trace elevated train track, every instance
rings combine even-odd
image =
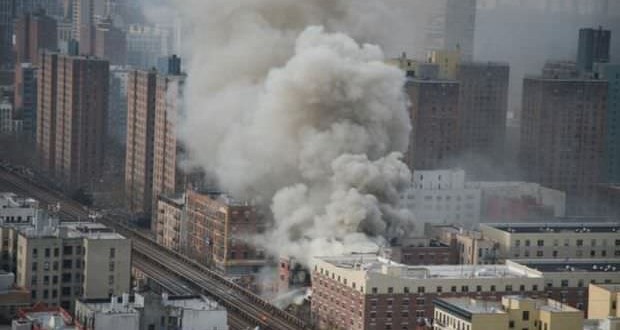
[[[104,215],[96,220],[115,230],[126,237],[132,239],[132,262],[134,266],[142,271],[163,287],[174,293],[185,294],[189,292],[205,294],[218,302],[228,310],[233,329],[245,329],[248,325],[252,327],[258,326],[262,329],[272,329],[295,330],[312,329],[304,321],[280,309],[244,288],[228,280],[219,274],[183,255],[159,245],[150,237],[128,226],[120,219],[115,219]],[[0,191],[5,190],[32,197],[47,205],[55,205],[60,202],[59,214],[64,219],[87,221],[89,217],[89,210],[58,192],[23,177],[0,168]]]

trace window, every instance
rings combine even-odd
[[[388,293],[391,294],[394,292],[393,287],[388,287]]]
[[[511,292],[512,290],[512,285],[506,285],[505,288],[505,292]]]
[[[404,287],[403,290],[404,293],[409,293],[409,287]]]
[[[108,282],[109,285],[113,285],[114,283],[114,275],[109,275]]]
[[[530,240],[525,240],[525,246],[528,247],[530,246]]]
[[[457,292],[457,287],[456,286],[452,286],[451,288],[451,292]]]
[[[537,240],[537,246],[542,247],[544,246],[544,240]]]
[[[111,258],[115,258],[115,248],[110,248],[110,250],[109,257]]]
[[[481,292],[482,290],[482,286],[478,285],[476,287],[476,292]]]
[[[561,280],[561,287],[568,287],[569,283],[569,281],[565,279],[563,280]]]
[[[537,251],[536,255],[538,256],[536,257],[542,257],[543,255],[543,251]]]
[[[425,293],[425,288],[423,287],[418,287],[417,292],[422,294]]]
[[[520,240],[516,240],[515,242],[515,246],[518,247],[520,247],[521,243],[520,245],[521,241]]]
[[[61,282],[63,283],[67,283],[71,282],[71,274],[69,273],[63,273],[62,275]]]
[[[509,328],[514,328],[515,324],[514,325],[514,321],[509,321]]]
[[[59,248],[54,248],[54,257],[58,257],[59,255]]]
[[[115,270],[115,264],[112,260],[110,263],[109,261],[109,271],[112,272]]]
[[[529,311],[523,311],[522,314],[522,320],[527,321],[529,320]]]
[[[64,269],[71,268],[72,268],[72,260],[68,259],[70,260],[63,260],[63,262],[62,266]]]
[[[469,292],[469,290],[468,286],[462,286],[461,288],[461,292]]]
[[[72,255],[73,253],[73,246],[64,246],[63,249],[63,255]]]
[[[378,289],[375,287],[373,287],[372,290],[372,294],[377,294],[378,293]]]
[[[576,241],[576,245],[581,247],[582,245],[583,247],[583,240],[581,239],[577,239]]]
[[[491,292],[495,292],[496,290],[496,286],[495,285],[491,285],[490,290]]]
[[[49,258],[51,254],[51,250],[48,248],[46,248],[45,251],[45,257],[48,258]]]
[[[538,286],[537,285],[533,285],[532,287],[532,291],[536,292],[537,290],[538,292]]]
[[[436,289],[437,294],[438,293],[442,293],[442,286],[437,286]]]

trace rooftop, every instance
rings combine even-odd
[[[543,272],[614,272],[620,269],[620,260],[613,261],[605,260],[588,259],[564,261],[558,260],[549,260],[542,259],[538,260],[520,260],[514,261],[529,268]]]
[[[435,306],[470,320],[473,314],[505,314],[502,304],[496,301],[479,300],[468,298],[445,298],[443,299],[437,299],[432,302],[436,305]]]
[[[124,239],[125,237],[115,232],[111,229],[102,224],[93,222],[63,222],[59,224],[52,223],[47,225],[29,227],[22,230],[21,234],[27,237],[46,237],[69,238],[105,239]]]
[[[487,226],[511,233],[560,233],[564,232],[585,233],[615,233],[620,231],[620,223],[612,222],[593,222],[589,223],[585,222],[577,223],[565,223],[569,221],[569,219],[563,219],[561,223],[534,223],[528,224],[524,223],[508,224],[484,224]],[[578,219],[582,221],[584,219]]]
[[[528,272],[518,268],[505,265],[444,265],[412,266],[401,264],[373,254],[353,254],[349,255],[336,257],[318,257],[317,259],[342,269],[349,269],[398,277],[405,279],[436,279],[440,278],[445,279],[480,278],[510,278],[539,277],[539,275]]]

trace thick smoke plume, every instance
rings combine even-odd
[[[313,255],[326,255],[374,248],[387,239],[410,230],[414,224],[410,213],[397,207],[400,192],[409,185],[410,172],[400,159],[408,144],[410,123],[403,91],[404,77],[402,72],[383,63],[384,55],[378,46],[358,43],[340,31],[351,32],[355,37],[366,33],[356,28],[369,16],[366,11],[372,9],[374,13],[389,12],[380,1],[328,0],[199,0],[191,1],[183,0],[183,8],[192,8],[183,15],[192,24],[187,106],[183,137],[193,160],[217,179],[219,187],[241,198],[252,198],[270,207],[274,220],[273,226],[262,236],[253,240],[274,255],[290,255],[308,263]]]

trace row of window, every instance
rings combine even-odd
[[[575,239],[575,246],[584,246],[584,239]],[[541,247],[545,247],[545,240],[536,240],[536,246]],[[593,247],[597,246],[597,239],[591,239],[589,246]],[[521,247],[521,239],[516,239],[514,243],[514,247]],[[532,241],[528,239],[523,242],[525,247],[531,246]],[[570,246],[570,239],[564,239],[563,244],[565,247]],[[554,239],[553,242],[553,246],[555,247],[559,246],[559,239]],[[601,246],[607,246],[608,241],[605,239],[601,239]],[[620,246],[620,239],[616,239],[614,243],[615,246]]]

